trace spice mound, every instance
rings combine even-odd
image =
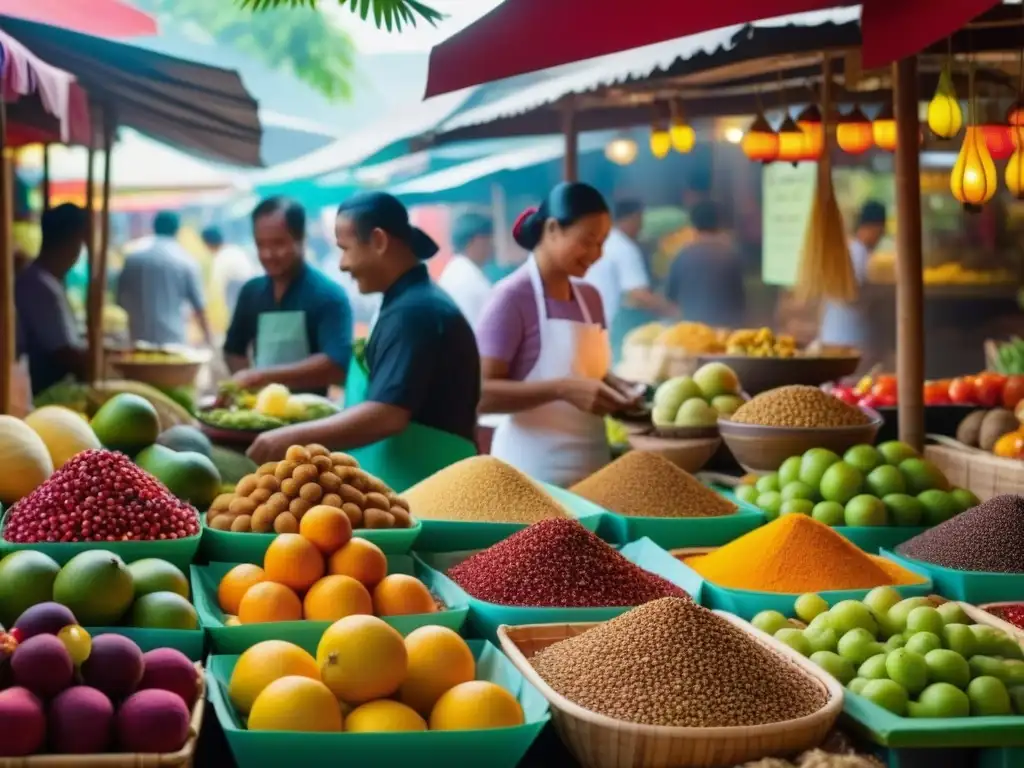
[[[736,512],[736,506],[705,486],[692,476],[658,454],[632,450],[573,486],[570,491],[608,510],[627,516],[661,517],[707,517],[728,515]]]
[[[897,547],[897,553],[910,558],[957,570],[1017,574],[1024,573],[1024,497],[1017,495],[1000,495],[980,504],[913,538]]]
[[[121,453],[104,450],[88,450],[76,455],[37,489],[10,508],[4,526],[4,540],[16,543],[157,540],[171,540],[194,536],[200,533],[198,514],[194,507],[176,498],[167,488]]]
[[[790,385],[767,391],[756,396],[736,410],[729,420],[740,423],[776,427],[825,428],[857,426],[868,424],[871,420],[864,412],[815,387],[800,385]]]
[[[865,553],[829,527],[804,515],[789,513],[707,554],[686,558],[684,562],[710,582],[723,587],[746,590],[794,594],[837,590],[870,589],[875,587],[923,583],[925,579],[892,563]]]
[[[539,522],[472,556],[449,570],[447,575],[474,598],[502,605],[540,607],[595,607],[634,606],[667,596],[688,598],[684,590],[632,563],[613,548],[574,520],[558,519]]]
[[[828,692],[818,681],[738,627],[690,601],[668,598],[652,602],[539,651],[530,661],[537,672],[555,691],[583,708],[619,720],[647,725],[684,727],[731,727],[760,725],[791,720],[813,714],[827,704]]]
[[[476,456],[458,462],[443,469],[409,489],[404,495],[416,517],[423,519],[471,522],[490,522],[528,524],[547,519],[568,517],[566,511],[553,499],[526,476],[507,463],[489,456]]]

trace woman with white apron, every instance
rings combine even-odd
[[[580,182],[555,186],[540,208],[527,210],[517,221],[513,231],[516,242],[533,253],[524,265],[499,283],[476,328],[484,376],[480,412],[504,415],[495,430],[490,453],[537,480],[566,487],[591,474],[610,460],[603,415],[630,407],[636,398],[620,389],[609,375],[611,352],[600,297],[595,288],[580,279],[600,256],[611,224],[607,203],[596,189]]]

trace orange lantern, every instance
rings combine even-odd
[[[950,177],[951,191],[954,197],[961,202],[966,210],[972,212],[977,211],[994,196],[997,190],[997,178],[996,169],[979,126],[968,124],[963,144]]]
[[[997,124],[986,124],[979,126],[992,159],[1001,161],[1010,157],[1014,150],[1014,136],[1010,126]]]
[[[897,131],[892,102],[886,102],[878,115],[872,123],[872,135],[875,145],[880,149],[891,152],[895,150],[897,141]]]
[[[803,134],[803,146],[800,160],[817,161],[821,156],[824,146],[824,127],[821,112],[817,105],[813,104],[806,107],[798,116],[796,121]]]
[[[758,114],[746,132],[741,142],[741,149],[750,160],[759,161],[767,164],[777,159],[779,151],[779,136],[772,128],[763,114]]]
[[[778,153],[778,160],[792,163],[796,165],[803,157],[805,149],[805,136],[802,130],[792,118],[786,115],[777,132],[779,144]]]
[[[868,150],[873,145],[873,130],[871,121],[866,117],[859,107],[855,106],[848,114],[841,116],[837,128],[836,137],[838,146],[844,151],[850,154],[860,154]]]

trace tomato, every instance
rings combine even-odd
[[[1011,411],[1015,410],[1017,406],[1024,398],[1024,376],[1017,375],[1008,377],[1007,381],[1003,389],[1002,399],[1003,407]]]
[[[846,403],[853,405],[857,404],[858,397],[851,388],[845,387],[835,387],[832,391],[832,395]]]
[[[976,402],[975,395],[975,384],[973,379],[967,378],[959,378],[952,381],[949,388],[949,395],[951,402],[959,404],[973,404]]]
[[[880,398],[887,397],[891,397],[895,398],[897,394],[897,380],[895,376],[889,375],[877,376],[874,384],[871,389],[871,394],[876,397]]]
[[[948,382],[935,381],[933,382],[926,382],[924,386],[924,399],[925,405],[942,405],[950,403],[949,390],[949,386]]]
[[[1001,379],[993,375],[983,374],[974,378],[975,402],[987,408],[992,408],[996,406],[1001,402],[1003,393],[1004,383]]]

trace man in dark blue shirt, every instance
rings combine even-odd
[[[280,459],[291,444],[321,443],[335,450],[349,450],[364,468],[400,492],[445,466],[475,454],[474,432],[481,385],[480,361],[473,330],[449,296],[431,282],[424,262],[439,250],[428,234],[410,224],[407,210],[396,198],[380,192],[354,197],[339,208],[336,224],[337,243],[342,252],[341,269],[352,276],[362,294],[383,293],[382,308],[366,347],[365,360],[352,362],[346,387],[346,408],[341,414],[316,422],[284,428],[261,435],[250,450],[250,456],[260,462]]]

